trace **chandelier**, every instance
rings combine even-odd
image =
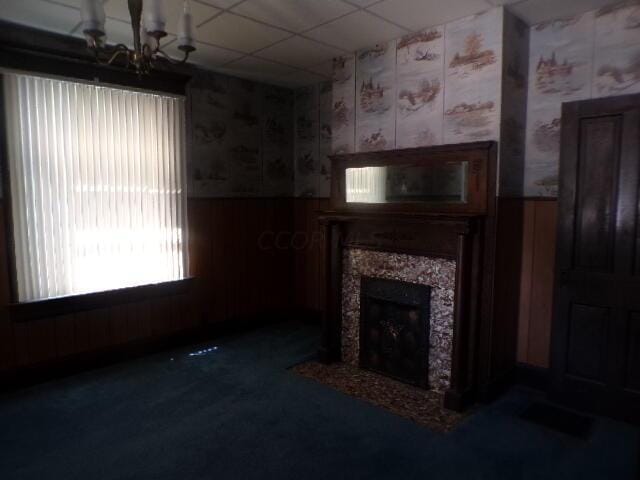
[[[103,0],[83,0],[81,12],[82,26],[82,31],[86,39],[88,48],[93,51],[97,62],[101,64],[111,65],[116,59],[123,58],[127,68],[132,68],[139,74],[149,74],[158,61],[164,61],[174,64],[182,64],[186,62],[191,52],[195,50],[191,15],[188,0],[184,0],[184,8],[178,22],[178,36],[177,40],[178,48],[185,56],[180,60],[175,60],[160,48],[160,40],[168,34],[165,30],[166,18],[164,6],[164,0],[145,0],[143,22],[143,0],[128,0],[128,6],[133,34],[133,50],[124,44],[118,44],[114,46],[107,45],[105,39],[105,15]]]

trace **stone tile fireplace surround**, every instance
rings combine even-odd
[[[369,215],[329,214],[321,218],[325,226],[327,291],[327,305],[319,357],[324,362],[342,361],[359,367],[360,281],[362,276],[402,281],[430,287],[429,360],[427,371],[429,388],[443,396],[443,403],[446,408],[461,411],[473,401],[478,339],[478,317],[475,309],[478,305],[479,293],[475,280],[479,278],[479,271],[473,267],[479,263],[477,226],[475,217],[416,216],[398,217],[376,214]]]
[[[430,321],[428,383],[431,389],[443,393],[449,386],[450,381],[453,341],[455,283],[456,281],[456,261],[450,259],[394,253],[354,248],[345,248],[343,252],[342,303],[342,361],[355,366],[359,366],[360,280],[362,276],[404,281],[431,287],[431,310]]]

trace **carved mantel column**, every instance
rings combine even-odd
[[[342,285],[342,231],[340,223],[324,218],[319,218],[323,229],[325,246],[324,279],[324,290],[325,306],[323,314],[321,345],[318,352],[319,360],[324,363],[332,363],[341,359],[341,325],[342,315],[341,311]]]

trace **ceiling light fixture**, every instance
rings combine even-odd
[[[88,48],[93,51],[97,62],[101,64],[111,65],[116,59],[124,57],[128,68],[132,67],[139,74],[149,74],[158,60],[168,62],[172,64],[182,64],[186,62],[190,53],[195,51],[192,21],[188,0],[184,0],[183,11],[178,22],[178,49],[183,52],[184,56],[181,60],[175,60],[160,48],[160,40],[167,35],[165,28],[166,20],[164,0],[146,0],[144,7],[144,22],[142,21],[143,13],[143,0],[128,0],[128,5],[133,33],[133,50],[124,44],[118,44],[114,46],[107,46],[105,39],[105,14],[103,0],[83,0],[81,9],[82,29],[86,39]]]

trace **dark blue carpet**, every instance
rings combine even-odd
[[[285,324],[189,349],[178,350],[57,381],[0,398],[0,480],[25,479],[297,479],[404,479],[636,479],[639,432],[628,425],[597,418],[590,439],[582,440],[551,431],[517,418],[539,396],[526,390],[514,390],[495,403],[481,408],[449,435],[439,435],[392,414],[291,373],[287,368],[314,353],[318,332],[309,326]]]

